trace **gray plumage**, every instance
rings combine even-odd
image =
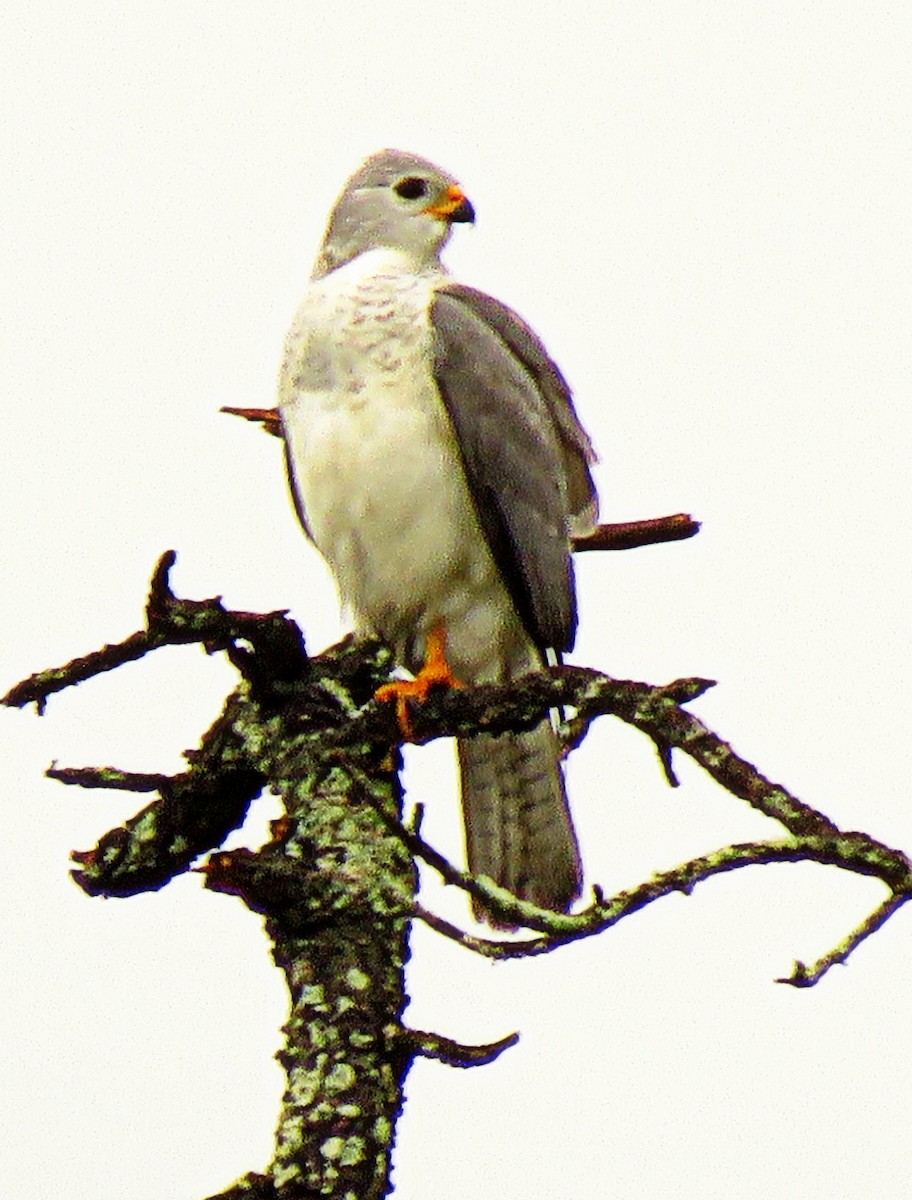
[[[388,639],[402,664],[418,671],[431,629],[446,627],[448,662],[465,684],[506,681],[539,668],[548,649],[563,653],[573,645],[577,617],[569,537],[593,527],[597,501],[588,468],[595,455],[574,413],[567,383],[532,330],[503,303],[450,280],[438,260],[454,221],[472,221],[474,213],[452,176],[415,155],[387,150],[367,160],[351,178],[332,212],[311,284],[288,338],[281,382],[281,407],[289,471],[299,516],[331,567],[358,629]],[[469,868],[539,905],[565,911],[579,893],[582,874],[553,729],[547,721],[528,734],[480,737],[458,743]]]

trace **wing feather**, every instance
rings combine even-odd
[[[497,299],[466,285],[449,284],[440,290],[462,301],[501,338],[528,374],[548,408],[557,432],[568,490],[569,511],[572,519],[574,534],[582,536],[594,529],[597,520],[598,500],[589,468],[597,461],[597,455],[587,434],[580,424],[573,405],[571,390],[557,364],[552,360],[540,338],[516,312]]]
[[[433,367],[436,384],[455,431],[465,473],[483,532],[521,619],[538,648],[571,649],[577,624],[570,540],[572,518],[593,511],[594,491],[587,467],[593,457],[590,444],[575,418],[566,383],[531,330],[507,308],[476,290],[449,284],[435,290],[430,309],[434,354]]]

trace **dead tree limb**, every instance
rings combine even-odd
[[[170,776],[101,768],[53,766],[47,773],[63,783],[157,794],[155,800],[88,851],[74,853],[76,882],[91,895],[128,896],[160,887],[208,853],[201,869],[208,889],[234,895],[264,916],[274,959],[286,976],[291,1003],[281,1060],[288,1078],[268,1173],[246,1175],[217,1198],[374,1200],[388,1194],[390,1157],[406,1072],[418,1054],[460,1067],[487,1063],[515,1043],[515,1035],[475,1048],[402,1025],[409,926],[415,917],[476,953],[498,959],[539,955],[602,932],[665,895],[685,893],[721,873],[773,862],[811,861],[878,878],[888,891],[884,902],[839,944],[810,967],[798,962],[785,982],[810,987],[912,897],[912,861],[863,833],[846,831],[763,775],[685,708],[713,683],[692,677],[655,686],[576,667],[554,668],[509,685],[437,693],[412,714],[418,740],[532,728],[554,707],[568,713],[562,732],[568,749],[580,744],[595,717],[611,715],[641,730],[654,744],[665,779],[675,784],[672,756],[686,753],[730,793],[781,824],[785,837],[719,848],[610,898],[594,887],[590,904],[576,914],[555,914],[518,900],[485,878],[471,878],[428,845],[403,817],[398,726],[392,709],[373,700],[394,665],[385,646],[348,639],[317,657],[308,658],[299,629],[283,612],[262,615],[225,610],[219,598],[193,602],[173,596],[168,580],[174,554],[167,553],[154,572],[143,630],[66,665],[38,673],[9,690],[3,703],[43,711],[50,695],[167,645],[199,643],[209,652],[223,651],[239,671],[240,683],[180,774]],[[416,864],[420,858],[506,924],[523,926],[532,936],[513,942],[464,931],[418,905]],[[266,845],[255,851],[217,849],[264,787],[281,795],[285,810]]]

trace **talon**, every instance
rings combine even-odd
[[[413,680],[402,680],[384,685],[375,691],[375,699],[380,702],[395,701],[399,728],[405,740],[415,741],[409,706],[409,700],[414,699],[424,703],[433,689],[443,687],[460,688],[465,685],[454,675],[446,657],[446,630],[442,622],[432,627],[428,635],[424,665]]]

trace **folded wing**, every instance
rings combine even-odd
[[[430,311],[433,340],[433,367],[436,384],[455,431],[467,480],[483,532],[515,606],[532,640],[539,649],[570,650],[575,637],[576,616],[570,536],[592,526],[596,513],[596,496],[589,468],[595,457],[590,442],[576,419],[568,386],[537,336],[511,309],[485,294],[462,285],[447,284],[435,290]]]

